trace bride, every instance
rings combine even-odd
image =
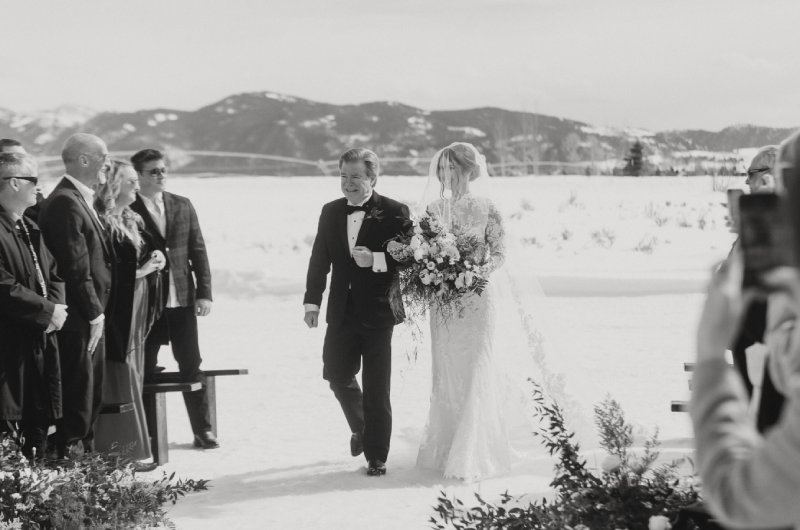
[[[431,163],[426,191],[418,213],[435,218],[456,235],[475,236],[479,242],[480,265],[490,272],[486,289],[481,294],[471,293],[462,297],[457,311],[434,307],[430,311],[432,382],[429,417],[417,459],[418,467],[437,470],[447,477],[470,481],[507,473],[522,454],[546,454],[531,434],[534,427],[530,396],[533,387],[526,380],[533,377],[545,386],[554,378],[545,375],[541,333],[531,325],[529,306],[536,303],[534,289],[515,286],[508,270],[508,241],[503,217],[489,195],[489,177],[485,159],[472,144],[457,142],[437,152]]]

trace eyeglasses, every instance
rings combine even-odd
[[[166,167],[162,167],[164,168],[154,168],[147,171],[148,174],[153,177],[162,176],[166,175],[168,172],[168,168]]]
[[[39,179],[38,177],[28,176],[6,176],[8,177],[3,177],[3,180],[17,179],[21,180],[25,180],[30,182],[37,186]]]
[[[749,169],[747,172],[747,177],[751,177],[761,172],[766,172],[770,171],[770,168],[766,167],[762,167],[764,168],[759,168]]]

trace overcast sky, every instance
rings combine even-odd
[[[0,56],[5,67],[0,78],[0,106],[17,111],[39,110],[72,103],[100,110],[125,111],[159,107],[192,110],[239,92],[271,90],[323,102],[346,103],[392,100],[431,110],[495,106],[571,118],[599,125],[643,127],[658,130],[682,128],[718,129],[738,122],[787,127],[800,125],[800,3],[795,0],[398,0],[161,0],[153,1],[71,0],[3,1]]]

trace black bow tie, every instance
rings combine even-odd
[[[349,205],[350,204],[346,205],[346,211],[347,215],[349,215],[357,211],[367,212],[366,206],[366,204],[364,205],[359,206]]]

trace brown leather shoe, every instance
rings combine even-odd
[[[350,445],[351,455],[355,457],[363,453],[364,449],[363,442],[363,433],[352,433],[350,441]]]
[[[379,460],[372,460],[368,462],[367,475],[372,476],[381,476],[386,474],[387,470],[385,463]]]
[[[220,446],[214,434],[210,430],[202,433],[196,433],[194,436],[193,446],[197,448],[208,449],[218,448]]]

